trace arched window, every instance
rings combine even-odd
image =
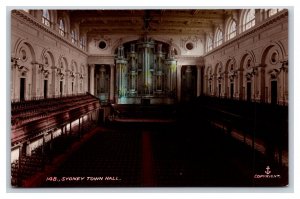
[[[222,32],[218,27],[215,37],[215,47],[220,46],[222,44],[223,40],[223,36]]]
[[[233,20],[232,20],[229,22],[227,36],[227,40],[231,39],[235,37],[237,32],[236,26],[236,22]]]
[[[65,36],[65,28],[64,23],[62,19],[60,19],[59,22],[59,33],[61,36]]]
[[[243,24],[243,31],[245,31],[249,29],[255,25],[255,9],[251,9],[249,10],[248,10],[245,12]]]
[[[77,44],[77,35],[75,30],[72,30],[71,33],[71,40],[73,44]]]
[[[81,49],[85,50],[85,48],[86,46],[84,37],[81,37],[80,40],[80,44],[79,45]]]
[[[48,10],[43,10],[42,23],[47,26],[50,27],[50,15]]]
[[[268,9],[267,12],[267,16],[270,17],[283,10],[284,9]]]
[[[213,46],[212,38],[209,36],[207,36],[206,43],[206,52],[210,52],[208,51],[212,50]]]

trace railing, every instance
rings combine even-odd
[[[75,94],[71,94],[55,95],[50,95],[46,97],[45,96],[41,96],[31,97],[24,99],[11,99],[11,102],[12,104],[22,102],[32,101],[47,100],[63,98],[79,96],[87,95],[89,93],[77,93]]]
[[[277,103],[269,103],[262,99],[253,99],[247,100],[234,97],[233,98],[226,96],[220,96],[208,95],[204,95],[204,94],[199,97],[206,97],[212,99],[218,99],[222,100],[231,101],[235,103],[237,102],[240,103],[247,104],[252,103],[256,103],[275,106],[277,105],[280,106],[288,106],[288,102],[284,101],[277,101]]]

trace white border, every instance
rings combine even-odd
[[[6,170],[7,154],[6,149],[10,148],[7,139],[5,126],[11,122],[7,120],[6,106],[10,104],[9,96],[1,97],[0,100],[2,110],[0,119],[2,130],[0,142],[1,171],[1,198],[34,198],[71,197],[80,198],[84,197],[89,198],[140,198],[183,198],[187,197],[192,198],[244,198],[252,198],[250,199],[267,198],[299,198],[299,178],[300,174],[297,168],[300,168],[299,161],[299,143],[300,137],[298,131],[300,122],[297,122],[299,109],[299,91],[297,91],[300,78],[298,79],[300,63],[296,58],[294,64],[295,68],[291,69],[294,58],[300,57],[299,50],[299,27],[292,19],[290,14],[289,45],[289,75],[290,83],[289,87],[290,95],[290,131],[294,132],[294,140],[290,140],[290,142],[297,140],[294,145],[294,183],[295,193],[259,193],[262,192],[277,192],[276,189],[254,188],[245,189],[243,188],[226,188],[220,193],[217,188],[200,188],[197,190],[192,190],[188,188],[178,188],[162,191],[163,193],[155,193],[160,191],[154,188],[134,189],[93,189],[89,190],[65,189],[59,189],[58,192],[66,192],[69,194],[55,193],[49,193],[45,194],[45,192],[56,192],[52,189],[47,191],[42,189],[16,189],[22,193],[30,192],[27,194],[7,193]],[[239,8],[251,6],[260,7],[294,6],[294,20],[300,19],[299,15],[300,13],[298,0],[253,0],[249,1],[233,0],[209,0],[202,2],[205,0],[185,0],[181,2],[174,1],[153,0],[149,1],[141,0],[88,0],[84,1],[80,0],[67,0],[63,1],[59,0],[0,0],[0,24],[2,28],[1,32],[0,43],[2,44],[0,56],[1,56],[0,79],[0,93],[9,93],[7,90],[7,79],[11,78],[7,76],[6,67],[10,62],[9,58],[10,38],[10,33],[7,16],[7,6],[22,7],[30,6],[39,7],[52,7],[63,6],[70,9],[74,6],[87,6],[91,9],[95,7],[111,8],[115,9],[121,5],[123,9],[138,8],[144,9],[147,8],[188,8],[211,8],[229,8],[237,7]],[[89,192],[103,192],[101,193],[87,193]],[[237,193],[240,190],[245,193]],[[78,191],[84,193],[73,193]],[[112,192],[120,192],[115,194]],[[292,91],[295,87],[295,92]]]

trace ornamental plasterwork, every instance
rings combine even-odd
[[[195,44],[194,45],[196,49],[197,47],[197,45],[198,41],[202,42],[202,41],[199,36],[193,35],[195,36],[191,36],[183,37],[180,39],[180,44],[181,48],[186,48],[186,44],[189,43]]]

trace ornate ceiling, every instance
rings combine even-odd
[[[234,10],[226,10],[221,9],[217,10],[75,10],[69,11],[71,16],[71,20],[79,24],[80,30],[87,33],[90,36],[102,34],[142,34],[146,33],[151,34],[202,34],[209,31],[212,31],[215,25],[223,23],[226,16],[231,14]]]

